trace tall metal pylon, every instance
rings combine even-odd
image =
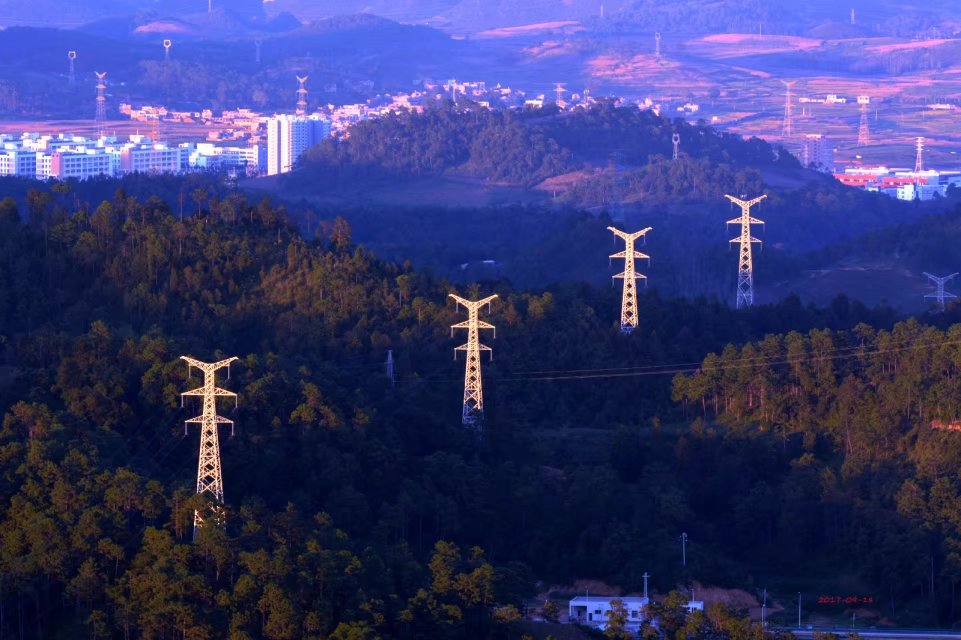
[[[661,50],[660,48],[661,36],[660,32],[655,32],[655,58],[658,63],[661,58]]]
[[[107,72],[95,72],[97,78],[96,115],[96,123],[98,139],[104,136],[106,119],[106,97],[105,92],[106,86],[105,79]]]
[[[394,360],[393,356],[392,349],[388,350],[387,359],[385,365],[385,371],[386,375],[390,382],[392,388],[395,386]]]
[[[67,52],[69,64],[69,83],[72,85],[75,81],[75,60],[77,56],[77,51],[71,50]]]
[[[751,224],[765,224],[762,220],[750,216],[750,209],[768,196],[763,195],[747,201],[736,198],[730,195],[725,195],[731,202],[741,207],[742,213],[740,217],[728,221],[727,224],[741,224],[741,232],[738,238],[730,239],[730,243],[738,243],[740,248],[736,302],[736,309],[752,306],[754,301],[753,280],[752,243],[761,243],[761,240],[751,236]]]
[[[649,227],[633,233],[628,233],[609,226],[608,230],[625,241],[625,250],[611,255],[610,259],[623,258],[625,263],[623,272],[612,276],[613,279],[623,279],[623,286],[620,324],[622,334],[630,334],[637,327],[638,319],[636,289],[636,280],[640,278],[646,280],[646,276],[635,271],[635,259],[646,259],[650,261],[650,257],[634,249],[635,239],[645,236],[653,228]]]
[[[298,99],[295,112],[297,116],[302,116],[306,115],[307,109],[307,99],[308,91],[306,87],[306,83],[309,77],[308,75],[303,77],[297,76],[297,79],[299,83],[299,87],[296,93],[297,93]]]
[[[925,299],[936,299],[941,311],[945,311],[945,299],[953,299],[958,297],[955,294],[945,291],[945,284],[959,274],[957,272],[940,278],[924,271],[924,275],[931,280],[936,287],[936,292],[924,295]]]
[[[680,137],[678,133],[674,133],[672,136],[673,150],[673,160],[678,160],[679,156],[679,151]]]
[[[170,57],[170,53],[172,46],[172,40],[168,39],[164,39],[162,44],[163,44],[165,56],[165,61],[169,61]]]
[[[915,172],[921,172],[924,170],[923,153],[924,143],[925,139],[922,137],[916,137],[916,153]]]
[[[185,421],[185,430],[188,423],[200,424],[201,432],[197,479],[197,494],[206,496],[209,501],[205,514],[195,510],[193,539],[196,541],[198,530],[208,521],[213,521],[219,526],[224,526],[223,493],[223,482],[221,468],[218,427],[221,424],[229,424],[233,435],[233,421],[217,415],[217,397],[234,397],[236,406],[237,394],[216,387],[216,371],[228,366],[228,378],[230,364],[238,358],[233,357],[212,363],[205,363],[187,356],[181,356],[188,365],[188,375],[193,367],[203,371],[205,381],[201,387],[182,393],[182,397],[187,396],[203,396],[202,415]]]
[[[492,329],[496,340],[496,328],[491,324],[479,320],[478,313],[480,308],[486,304],[490,313],[490,302],[498,297],[496,294],[477,301],[469,301],[452,293],[448,296],[454,299],[458,305],[462,306],[468,311],[468,320],[450,326],[452,336],[455,329],[468,329],[468,338],[466,343],[455,348],[455,360],[458,351],[466,351],[467,355],[465,374],[462,416],[462,425],[476,428],[482,424],[484,415],[484,407],[482,377],[480,355],[481,351],[492,352],[491,348],[479,343],[479,329]]]
[[[558,107],[562,107],[566,105],[566,103],[563,99],[563,94],[568,91],[566,88],[565,83],[558,82],[554,83],[555,103]]]
[[[865,146],[870,144],[870,135],[868,121],[868,106],[870,103],[870,96],[858,96],[857,100],[860,107],[860,122],[858,132],[857,146]]]
[[[795,85],[797,81],[790,81],[780,80],[786,89],[784,115],[782,130],[782,137],[788,138],[793,135],[792,121],[793,109],[791,88]]]
[[[263,42],[259,37],[254,40],[255,50],[255,60],[257,64],[261,64],[261,49]]]

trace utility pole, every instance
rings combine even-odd
[[[650,576],[646,571],[642,576],[644,581],[643,596],[646,600],[648,597],[648,580]]]
[[[105,132],[106,110],[106,99],[105,92],[106,86],[105,82],[106,72],[94,72],[97,78],[96,117],[96,122],[98,139],[103,137]]]
[[[786,89],[786,90],[783,125],[782,128],[782,137],[789,138],[792,136],[792,119],[793,107],[791,99],[792,95],[791,88],[795,85],[797,81],[790,81],[780,80]]]
[[[185,421],[185,431],[187,423],[201,424],[201,436],[199,454],[197,481],[197,494],[206,496],[209,501],[205,514],[195,510],[193,539],[196,541],[199,528],[209,520],[220,526],[224,526],[223,488],[218,431],[218,424],[229,424],[233,435],[233,421],[217,415],[217,397],[234,397],[236,406],[237,394],[216,387],[216,371],[222,368],[228,367],[238,358],[234,357],[212,363],[205,363],[187,356],[181,356],[188,363],[188,376],[193,367],[201,370],[204,375],[204,386],[182,393],[182,396],[201,396],[203,400],[202,415]]]
[[[925,299],[936,299],[941,311],[945,311],[945,299],[953,299],[957,297],[955,294],[945,291],[945,284],[959,274],[956,272],[946,276],[940,277],[924,272],[924,275],[930,279],[936,286],[936,292],[924,295]]]
[[[683,532],[680,536],[682,547],[682,566],[686,567],[686,545],[688,538],[687,532]]]
[[[674,133],[672,136],[673,150],[673,160],[678,160],[679,156],[679,149],[680,137],[678,133]]]
[[[625,241],[625,250],[608,256],[612,258],[623,258],[625,262],[624,272],[612,276],[613,279],[623,279],[623,287],[621,311],[621,332],[626,335],[631,333],[638,325],[637,314],[636,283],[637,278],[647,279],[645,275],[635,272],[635,258],[645,259],[649,261],[650,257],[635,250],[634,245],[635,240],[640,237],[646,238],[646,234],[653,228],[649,227],[631,234],[609,226],[608,230]]]
[[[395,386],[394,361],[392,353],[392,350],[388,350],[386,365],[386,375],[390,382],[392,388]]]
[[[472,427],[479,427],[483,422],[484,408],[480,351],[492,352],[491,348],[479,343],[479,329],[492,329],[496,340],[496,328],[492,324],[479,320],[478,313],[480,308],[486,304],[490,314],[490,302],[498,297],[496,294],[477,301],[470,301],[450,293],[449,297],[454,299],[458,305],[462,306],[468,311],[468,320],[450,326],[452,338],[454,329],[468,329],[468,338],[466,343],[455,348],[455,360],[458,351],[467,351],[462,416],[462,425]]]
[[[741,230],[740,236],[729,241],[735,243],[740,244],[740,249],[736,304],[737,309],[752,306],[754,298],[753,285],[752,243],[761,243],[760,240],[751,236],[751,224],[765,224],[762,220],[750,216],[750,208],[764,199],[767,195],[762,195],[751,200],[747,201],[736,198],[730,195],[725,195],[731,202],[741,207],[742,211],[741,217],[730,220],[726,224],[741,224]]]

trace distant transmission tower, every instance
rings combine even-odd
[[[638,321],[637,314],[636,281],[639,277],[646,280],[646,276],[635,271],[635,259],[651,259],[646,255],[634,249],[635,240],[640,237],[646,237],[646,233],[650,231],[651,227],[632,233],[627,233],[610,226],[607,229],[625,241],[625,250],[611,255],[610,258],[621,258],[625,260],[623,273],[613,275],[613,279],[623,278],[623,286],[620,324],[622,334],[630,334],[637,327]]]
[[[449,295],[468,311],[468,320],[452,325],[451,329],[452,337],[454,329],[465,328],[468,332],[468,339],[466,343],[455,348],[455,360],[457,351],[467,351],[467,357],[465,375],[462,417],[462,424],[466,426],[479,426],[483,423],[484,407],[480,354],[481,350],[491,352],[491,348],[479,343],[479,329],[494,329],[496,339],[496,330],[494,325],[479,320],[478,312],[481,307],[486,304],[490,313],[490,303],[498,295],[493,295],[478,301],[469,301],[453,294]]]
[[[661,36],[660,32],[655,32],[655,59],[659,62],[661,58],[661,50],[660,48]]]
[[[216,371],[229,365],[238,358],[234,357],[212,363],[205,363],[186,356],[181,356],[188,363],[188,375],[192,368],[200,369],[204,375],[203,386],[183,393],[182,396],[202,396],[203,400],[202,414],[184,422],[201,424],[201,430],[197,482],[197,494],[206,496],[210,501],[205,513],[195,510],[194,529],[194,541],[198,531],[209,519],[222,527],[224,523],[223,498],[223,488],[218,431],[218,424],[230,424],[233,433],[233,422],[216,414],[216,397],[233,397],[236,405],[236,394],[220,388],[216,387]]]
[[[392,350],[388,350],[387,360],[385,366],[386,371],[386,375],[390,382],[392,388],[395,386],[394,360]]]
[[[957,272],[946,276],[941,277],[935,276],[925,271],[924,275],[931,280],[936,287],[936,292],[924,295],[925,299],[933,299],[937,300],[940,310],[944,312],[945,306],[945,299],[953,299],[957,297],[955,294],[945,291],[945,284],[959,274]]]
[[[158,112],[156,115],[152,117],[152,139],[155,144],[160,142],[161,138],[161,117]]]
[[[679,156],[679,151],[680,137],[678,133],[674,133],[672,136],[673,150],[673,160],[678,160]]]
[[[565,87],[565,83],[554,83],[554,91],[556,96],[555,103],[558,107],[562,107],[566,105],[566,103],[563,99],[563,94],[567,91]]]
[[[448,80],[448,84],[451,94],[451,100],[454,105],[458,104],[457,103],[456,81],[457,80],[453,79]]]
[[[77,52],[72,50],[68,51],[67,55],[69,63],[69,83],[73,84],[75,80],[75,60],[77,56]]]
[[[856,18],[855,9],[851,7],[850,14],[850,24],[854,25],[855,23],[856,25]]]
[[[868,121],[868,107],[870,103],[870,96],[858,96],[857,101],[860,107],[860,122],[858,132],[857,146],[865,146],[870,144],[870,135]]]
[[[259,38],[254,40],[256,54],[255,52],[255,60],[257,64],[261,64],[261,49],[263,41]]]
[[[916,137],[916,153],[915,172],[921,173],[924,169],[923,155],[924,143],[925,139],[922,137]]]
[[[208,13],[212,13],[212,0],[208,0]]]
[[[307,99],[308,91],[306,87],[306,83],[309,77],[308,75],[303,77],[297,76],[297,78],[299,85],[297,92],[298,99],[296,109],[296,115],[302,116],[306,115],[307,109]]]
[[[792,121],[793,107],[791,97],[792,99],[792,93],[791,89],[796,83],[796,81],[789,81],[781,80],[786,89],[784,113],[782,132],[782,136],[785,138],[790,138],[793,132],[792,125]]]
[[[105,93],[106,87],[105,79],[107,72],[95,72],[98,81],[96,87],[97,91],[96,102],[96,125],[98,138],[102,138],[105,134],[106,114],[106,97]]]
[[[165,55],[165,61],[169,61],[170,57],[170,53],[172,46],[172,40],[168,39],[163,40],[163,44]]]
[[[736,309],[752,306],[754,301],[753,282],[752,244],[762,242],[751,236],[751,224],[765,224],[762,220],[750,216],[750,208],[766,198],[766,194],[748,201],[742,200],[729,195],[724,196],[732,202],[741,207],[742,213],[740,217],[728,221],[727,224],[741,224],[740,236],[731,240],[730,243],[738,243],[740,248],[736,303]]]

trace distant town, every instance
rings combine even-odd
[[[83,136],[69,132],[0,134],[0,174],[40,179],[79,179],[135,173],[176,174],[195,171],[221,172],[233,177],[271,176],[290,172],[307,149],[330,137],[347,138],[354,123],[404,111],[422,112],[430,103],[444,100],[489,109],[539,109],[553,106],[563,111],[589,107],[598,100],[586,89],[580,93],[568,91],[563,83],[557,83],[552,94],[531,94],[510,87],[478,81],[425,82],[422,88],[408,93],[380,94],[360,103],[322,106],[308,114],[306,78],[301,78],[295,113],[266,115],[247,108],[223,111],[218,115],[211,110],[179,111],[156,105],[119,104],[119,114],[144,125],[143,131],[123,136],[108,134],[101,77],[96,135]],[[943,171],[924,167],[923,138],[918,138],[914,169],[835,164],[833,142],[827,135],[810,133],[793,137],[797,148],[790,149],[804,166],[833,175],[840,183],[904,200],[925,200],[946,196],[950,187],[961,186],[961,171]],[[668,111],[688,120],[702,112],[699,103],[689,102],[668,107],[649,98],[639,100],[608,99],[666,116]],[[809,104],[846,104],[850,99],[830,93],[824,97],[802,96],[795,99],[803,107]],[[867,109],[871,99],[862,95],[855,98],[863,114],[858,143],[868,140]],[[197,139],[174,141],[166,132],[187,125]],[[932,110],[953,110],[955,105],[934,103]],[[790,117],[792,98],[788,92],[785,117]],[[720,124],[717,116],[710,117],[710,124]]]

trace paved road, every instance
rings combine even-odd
[[[861,638],[869,638],[873,640],[899,640],[922,639],[927,640],[950,639],[961,639],[961,631],[949,629],[854,629]],[[812,638],[815,632],[828,633],[833,633],[843,640],[853,630],[849,628],[820,628],[808,629],[784,628],[783,631],[789,631],[799,638]]]

